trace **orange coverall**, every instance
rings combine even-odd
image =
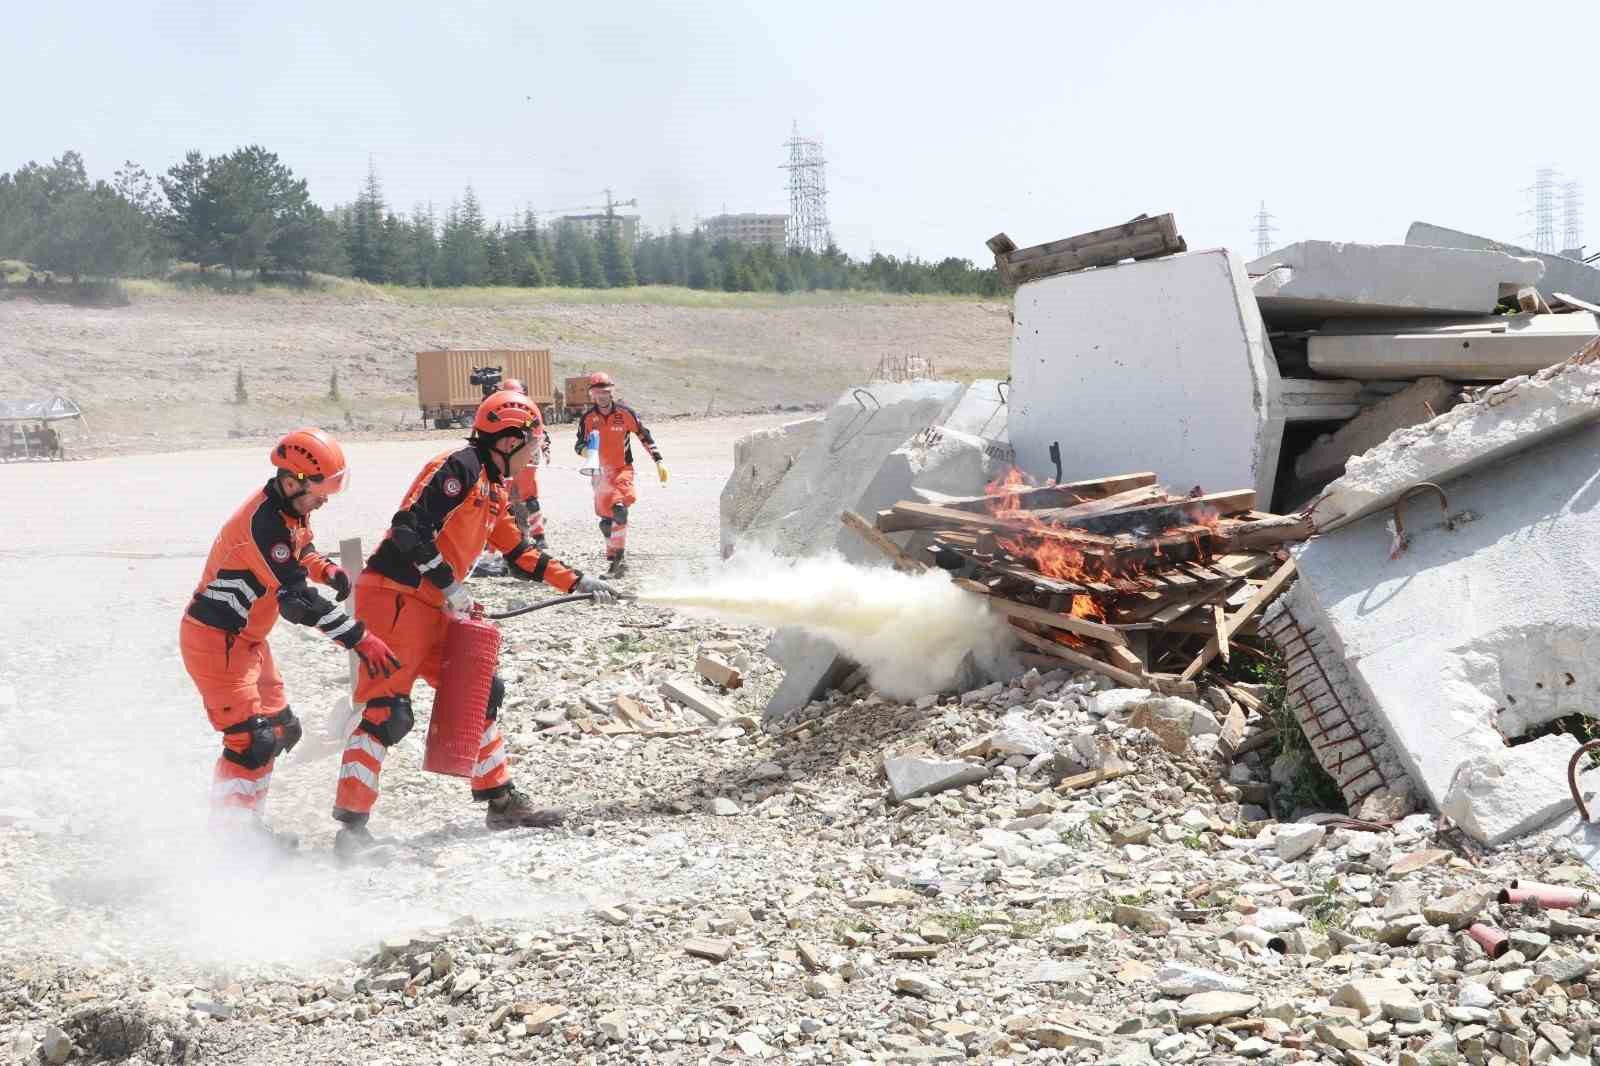
[[[338,777],[334,818],[349,823],[363,824],[378,799],[380,772],[388,749],[406,735],[414,724],[409,694],[417,678],[437,688],[448,621],[442,590],[467,576],[487,543],[503,554],[514,577],[542,581],[566,593],[582,576],[525,541],[509,514],[509,495],[505,483],[492,475],[472,446],[438,455],[427,463],[409,488],[387,534],[355,582],[355,615],[381,637],[401,660],[402,666],[389,677],[360,676],[355,698],[364,705],[362,720],[346,744]],[[489,800],[510,790],[510,778],[497,716],[505,684],[496,676],[486,711],[487,719],[471,781],[473,799]]]
[[[333,565],[314,548],[309,518],[294,514],[273,480],[247,498],[222,527],[209,552],[202,575],[180,625],[180,650],[186,669],[200,693],[212,727],[222,733],[223,751],[215,764],[211,794],[214,817],[236,812],[262,813],[277,753],[292,748],[301,736],[301,726],[287,704],[285,688],[266,639],[284,609],[293,613],[293,619],[314,626],[348,649],[360,642],[366,630],[343,609],[308,588],[307,578],[324,583]]]
[[[600,470],[593,478],[595,510],[603,536],[607,539],[606,558],[614,560],[625,551],[629,509],[636,501],[630,434],[638,436],[654,462],[660,463],[662,457],[650,431],[645,427],[635,411],[621,402],[614,402],[609,412],[603,414],[597,405],[591,405],[577,421],[576,453],[583,456],[590,431],[598,430]]]

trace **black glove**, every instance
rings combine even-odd
[[[281,616],[292,623],[314,626],[333,609],[333,605],[303,582],[281,587],[277,593]]]
[[[336,600],[341,603],[348,598],[352,590],[352,584],[347,572],[337,565],[330,565],[325,574],[324,583],[336,592]]]

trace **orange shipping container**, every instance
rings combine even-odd
[[[471,383],[472,371],[479,368],[499,367],[503,378],[517,378],[523,382],[531,398],[542,407],[556,402],[551,356],[549,349],[530,350],[455,349],[449,350],[417,352],[416,357],[418,399],[424,418],[445,419],[473,411],[483,398],[482,386]]]

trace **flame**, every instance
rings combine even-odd
[[[1021,505],[1020,494],[1027,489],[1033,487],[1025,474],[1018,468],[1012,467],[1003,475],[987,485],[984,491],[990,513],[1000,517],[1009,517],[1016,514],[1024,514]]]
[[[1091,621],[1104,622],[1107,616],[1104,610],[1097,602],[1087,595],[1075,595],[1072,599],[1071,607],[1069,612],[1072,616]]]

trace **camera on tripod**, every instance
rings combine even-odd
[[[484,367],[480,368],[473,368],[469,376],[469,383],[481,386],[484,396],[487,397],[499,390],[503,375],[501,367]]]

